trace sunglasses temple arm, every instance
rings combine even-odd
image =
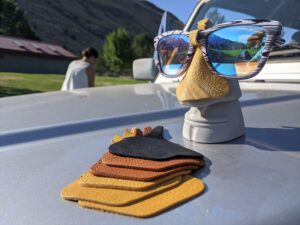
[[[187,55],[189,56],[193,55],[195,50],[194,48],[195,47],[190,44],[190,46],[189,46]]]
[[[261,55],[264,49],[263,48],[257,52],[251,59],[250,62],[252,62],[258,60],[258,59]]]
[[[275,42],[274,44],[276,47],[280,47],[281,46],[285,43],[285,39],[284,39],[280,37],[278,37]]]

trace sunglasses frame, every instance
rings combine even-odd
[[[253,77],[259,73],[263,68],[268,59],[269,54],[274,46],[279,46],[283,44],[285,40],[280,37],[282,29],[282,26],[280,22],[272,20],[266,20],[252,19],[250,20],[237,20],[216,25],[209,28],[205,30],[199,30],[197,37],[197,40],[200,45],[204,58],[208,66],[213,73],[219,76],[224,77],[230,79],[240,79],[238,80],[247,79]],[[206,45],[208,36],[212,33],[223,28],[229,27],[240,26],[244,26],[246,25],[262,27],[266,33],[266,39],[265,46],[255,70],[250,73],[246,76],[241,77],[235,76],[229,76],[218,73],[211,64],[211,62],[207,54]],[[156,53],[155,56],[155,63],[157,66],[160,73],[169,78],[175,78],[181,76],[185,73],[191,62],[195,51],[194,47],[191,44],[189,47],[186,59],[180,72],[178,75],[169,75],[164,73],[159,58],[159,54],[160,54],[158,50],[159,42],[168,36],[175,35],[184,35],[189,36],[189,32],[185,31],[180,31],[177,30],[173,31],[169,31],[161,34],[154,39],[154,45]]]

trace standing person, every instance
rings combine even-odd
[[[81,52],[82,57],[81,59],[72,61],[69,65],[66,74],[61,90],[71,90],[81,88],[94,87],[95,85],[95,72],[92,66],[96,61],[96,59],[98,55],[97,51],[93,48],[86,48]]]

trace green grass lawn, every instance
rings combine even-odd
[[[238,57],[240,55],[241,51],[242,50],[236,49],[238,50],[226,50],[210,49],[213,51],[222,53],[226,56],[234,57]],[[261,49],[243,49],[245,50],[249,53],[251,57],[255,56],[255,54]]]
[[[60,89],[64,79],[64,75],[52,74],[30,74],[16,73],[0,72],[0,97],[19,95],[26,94],[44,92],[61,90]],[[117,85],[130,84],[145,83],[145,81],[137,81],[127,77],[105,77],[99,76],[101,77],[96,77],[96,86],[102,86]]]

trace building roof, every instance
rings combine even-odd
[[[26,39],[24,39],[11,37],[0,35],[0,50],[5,51],[20,53],[33,55],[46,56],[54,57],[67,58],[75,58],[75,55],[62,47],[62,46],[47,43]]]

